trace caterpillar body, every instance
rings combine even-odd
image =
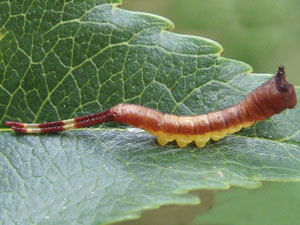
[[[6,125],[11,127],[14,131],[24,133],[48,133],[89,126],[109,121],[128,124],[145,130],[156,137],[160,145],[164,145],[172,141],[176,140],[179,147],[184,147],[188,144],[194,141],[198,147],[203,147],[211,139],[218,141],[227,134],[231,134],[237,132],[243,127],[249,127],[256,121],[261,121],[288,108],[293,108],[297,102],[296,94],[293,86],[287,82],[283,66],[280,66],[276,75],[250,93],[246,98],[236,105],[223,110],[210,112],[205,114],[190,116],[178,116],[170,114],[165,114],[152,109],[137,105],[122,103],[102,112],[67,120],[34,124],[30,124],[6,121]]]

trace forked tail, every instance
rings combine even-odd
[[[62,131],[75,128],[86,127],[106,122],[112,120],[112,115],[109,110],[105,110],[105,111],[85,116],[75,118],[71,119],[44,123],[28,124],[24,123],[7,121],[5,125],[10,127],[15,131],[21,133],[49,133]]]

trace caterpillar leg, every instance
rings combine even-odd
[[[22,123],[11,121],[7,121],[5,125],[10,127],[15,131],[21,133],[49,133],[62,131],[70,129],[90,126],[101,123],[106,122],[112,119],[112,116],[109,110],[89,115],[71,119],[59,121],[31,124]]]
[[[210,140],[210,136],[208,135],[200,135],[202,136],[198,135],[200,136],[195,137],[194,141],[197,147],[200,148],[204,147],[209,140]]]
[[[193,141],[193,137],[189,136],[179,135],[178,136],[176,139],[177,145],[182,148],[186,146]]]
[[[157,137],[157,139],[158,143],[162,146],[165,145],[170,142],[174,141],[175,138],[170,135],[166,135],[161,132],[158,133],[153,135]]]

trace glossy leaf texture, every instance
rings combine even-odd
[[[121,102],[129,102],[180,115],[191,115],[225,108],[240,101],[252,90],[271,76],[263,74],[251,74],[251,67],[244,63],[221,57],[222,47],[216,42],[203,38],[172,33],[173,25],[169,20],[155,15],[127,11],[117,7],[121,2],[116,0],[54,1],[11,1],[3,0],[0,4],[0,211],[0,220],[7,224],[104,224],[136,217],[143,210],[166,204],[198,204],[200,199],[190,195],[181,195],[193,189],[225,189],[233,185],[251,188],[259,186],[263,180],[284,181],[300,181],[299,119],[300,111],[299,106],[233,135],[229,135],[218,142],[210,142],[202,150],[191,144],[181,150],[174,142],[161,148],[152,136],[141,130],[112,123],[101,126],[47,135],[23,135],[15,134],[5,127],[5,121],[40,122],[66,119],[103,110]],[[296,88],[299,97],[300,89]]]

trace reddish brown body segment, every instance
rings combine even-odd
[[[68,120],[38,124],[27,124],[15,122],[7,122],[6,125],[12,127],[16,132],[29,133],[42,133],[55,132],[73,128],[83,127],[105,122],[110,120],[115,122],[128,124],[145,130],[158,137],[158,142],[163,145],[175,139],[180,147],[183,147],[194,140],[198,147],[202,147],[209,139],[218,140],[228,133],[233,133],[239,130],[243,127],[247,127],[251,125],[256,121],[261,121],[288,108],[293,108],[297,102],[295,91],[293,86],[286,81],[284,67],[279,67],[277,74],[273,77],[250,93],[245,99],[236,105],[220,111],[216,111],[205,114],[190,116],[179,116],[168,114],[164,114],[152,109],[137,105],[124,103],[116,105],[108,110],[90,115]]]

